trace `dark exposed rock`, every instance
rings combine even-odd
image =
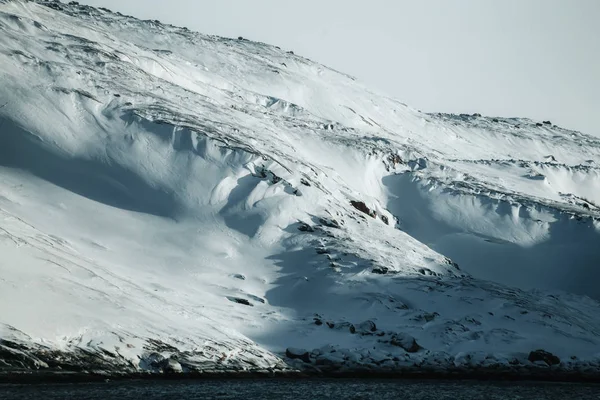
[[[394,333],[389,341],[391,345],[403,348],[406,351],[410,353],[416,353],[423,348],[416,342],[415,338],[407,334],[401,333]]]
[[[182,373],[183,371],[181,364],[175,359],[174,358],[170,358],[163,361],[162,366],[162,370],[166,373]]]
[[[63,9],[60,5],[61,4],[53,3],[46,3],[42,4],[45,5],[47,7],[60,11]]]
[[[299,359],[305,362],[306,363],[310,363],[311,361],[309,352],[303,349],[290,348],[286,348],[286,357],[287,357],[291,359]]]
[[[154,352],[144,356],[142,362],[146,364],[153,369],[161,371],[165,373],[179,373],[183,372],[181,364],[177,360],[175,357],[167,358],[159,353]]]
[[[302,231],[303,232],[314,232],[314,228],[313,228],[309,225],[305,223],[300,223],[299,227],[298,225],[298,230]]]
[[[351,329],[353,325],[350,323],[345,321],[337,322],[329,321],[325,321],[326,324],[329,329],[337,330],[342,331],[351,331]],[[316,322],[317,318],[315,318]]]
[[[228,300],[232,302],[248,306],[253,306],[248,300],[240,298],[232,297],[227,297]]]
[[[375,218],[377,214],[374,210],[370,210],[363,201],[351,201],[351,205],[358,210],[372,217],[373,218]]]
[[[550,125],[552,125],[551,121],[543,121],[543,124]]]
[[[272,179],[271,180],[273,184],[275,184],[279,183],[282,179],[282,178],[278,176],[271,172],[272,176]]]
[[[321,319],[317,317],[315,317],[314,320],[315,325],[319,326],[323,325],[323,323],[322,319]]]
[[[373,321],[369,320],[359,324],[350,326],[350,332],[353,334],[357,333],[362,334],[369,334],[373,332],[377,331],[377,329],[376,325]]]
[[[341,227],[339,223],[339,222],[334,219],[332,219],[320,218],[319,221],[321,224],[327,227],[339,229]]]
[[[387,216],[383,215],[381,215],[381,218],[383,222],[387,225],[389,225],[389,220]]]
[[[561,363],[559,358],[551,353],[541,349],[530,352],[528,360],[533,363],[539,361],[545,362],[548,366],[557,365]]]
[[[493,118],[492,121],[496,123],[500,121],[496,118]]]
[[[389,272],[389,268],[385,267],[376,267],[372,269],[372,273],[377,274],[384,275],[388,273]]]
[[[168,352],[175,353],[179,351],[180,350],[176,347],[166,343],[160,340],[150,338],[147,340],[147,344],[143,347],[148,350],[153,350],[157,352]]]
[[[233,277],[240,280],[244,280],[246,279],[244,275],[242,274],[237,274],[233,275]]]
[[[6,364],[14,368],[33,369],[48,367],[48,365],[33,355],[28,354],[28,348],[17,343],[3,340],[0,340],[0,359]]]
[[[311,185],[306,179],[302,178],[300,181],[301,184],[305,186],[310,187]]]
[[[450,265],[456,269],[456,270],[460,270],[460,269],[459,265],[455,262],[448,258],[446,258],[446,263]]]
[[[438,315],[439,317],[439,313],[435,312],[433,313],[427,313],[423,314],[423,317],[426,322],[430,322],[434,320]]]
[[[541,123],[536,123],[537,128],[538,127],[542,127],[544,125]]]
[[[392,166],[403,163],[403,161],[401,157],[397,154],[391,154],[388,158],[388,160]]]

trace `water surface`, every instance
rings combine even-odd
[[[125,399],[145,400],[158,399],[164,400],[175,399],[191,400],[196,399],[249,400],[254,399],[332,399],[347,400],[358,399],[381,400],[452,400],[467,399],[504,400],[531,399],[538,400],[555,399],[600,400],[600,385],[586,384],[527,382],[485,382],[467,381],[365,380],[335,379],[311,380],[195,380],[173,381],[137,381],[73,384],[9,385],[0,385],[0,399],[7,400],[17,399],[66,400],[88,399],[92,400]]]

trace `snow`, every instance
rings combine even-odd
[[[83,349],[146,370],[283,368],[285,349],[307,349],[315,363],[393,366],[507,363],[541,347],[563,358],[597,363],[600,343],[600,294],[594,278],[598,276],[600,227],[600,141],[580,133],[526,119],[421,113],[372,91],[350,77],[267,44],[221,38],[73,4],[0,0],[0,115],[0,339],[73,353]],[[413,338],[424,350],[413,353],[399,345]],[[367,214],[351,204],[365,204]]]

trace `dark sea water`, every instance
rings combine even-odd
[[[499,382],[382,380],[363,380],[334,379],[330,380],[229,380],[167,381],[138,381],[79,384],[5,385],[0,385],[0,400],[25,399],[38,399],[42,400],[65,399],[73,400],[82,399],[110,400],[137,399],[142,400],[159,399],[163,400],[174,399],[190,400],[195,399],[232,399],[239,400],[262,399],[334,399],[347,400],[358,399],[381,400],[444,400],[477,399],[490,400],[503,399],[546,399],[575,400],[600,399],[600,385],[586,384],[571,384],[528,382]]]

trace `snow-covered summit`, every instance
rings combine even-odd
[[[423,363],[530,362],[522,357],[541,345],[561,357],[596,362],[600,341],[600,313],[596,280],[600,258],[600,140],[541,121],[473,115],[425,114],[364,87],[353,78],[276,47],[243,39],[226,39],[73,3],[1,0],[0,5],[0,339],[0,360],[12,368],[74,367],[143,370],[251,369],[286,368],[282,353],[313,363],[401,366]],[[297,348],[315,349],[309,357]]]

